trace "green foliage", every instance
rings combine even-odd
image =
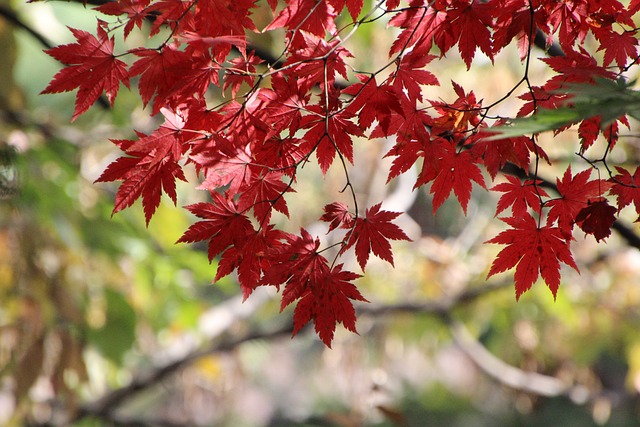
[[[550,131],[557,131],[565,127],[595,116],[601,116],[601,128],[604,129],[612,122],[625,114],[640,121],[640,92],[632,89],[635,85],[635,80],[628,82],[621,78],[615,81],[595,77],[595,84],[567,84],[565,88],[557,92],[569,96],[565,106],[555,109],[539,109],[532,116],[510,120],[508,124],[490,129],[498,134],[490,139],[499,139]]]
[[[106,306],[104,324],[100,328],[88,331],[88,335],[89,343],[96,347],[103,355],[112,361],[117,365],[121,365],[123,356],[134,344],[136,337],[135,333],[136,321],[136,313],[124,295],[111,289],[105,290],[105,304]]]

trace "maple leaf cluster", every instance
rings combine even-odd
[[[434,213],[453,194],[466,214],[474,185],[487,189],[488,179],[501,181],[487,190],[502,194],[496,209],[509,228],[487,242],[505,245],[488,272],[488,276],[514,268],[517,299],[541,276],[555,296],[560,282],[560,262],[578,270],[569,248],[576,228],[601,240],[607,238],[619,211],[632,204],[640,216],[640,168],[632,174],[624,168],[608,169],[607,156],[617,143],[620,124],[630,126],[624,115],[611,123],[601,123],[599,117],[584,119],[578,126],[582,159],[600,136],[608,143],[605,154],[586,163],[586,170],[573,174],[570,165],[556,183],[543,182],[537,174],[539,161],[551,161],[534,135],[497,139],[490,132],[505,121],[488,113],[513,93],[523,102],[515,117],[529,116],[541,108],[559,108],[571,100],[562,90],[568,85],[621,78],[638,60],[638,44],[633,18],[640,8],[640,1],[633,0],[627,8],[617,1],[558,0],[381,0],[365,11],[363,0],[126,0],[109,2],[95,8],[106,16],[98,21],[96,35],[71,28],[77,42],[49,49],[47,53],[66,65],[51,81],[44,94],[78,90],[73,121],[105,94],[112,105],[121,84],[128,87],[135,79],[140,97],[152,116],[161,113],[165,122],[148,135],[137,131],[135,140],[112,140],[125,154],[108,166],[98,181],[122,181],[115,199],[114,214],[141,199],[148,224],[165,193],[176,203],[176,180],[186,181],[184,167],[193,167],[201,179],[194,185],[210,194],[210,201],[185,206],[198,219],[177,242],[207,242],[209,259],[219,259],[215,281],[235,271],[245,298],[260,285],[282,288],[282,309],[295,302],[294,334],[311,321],[324,344],[330,345],[338,322],[356,332],[354,301],[366,301],[353,282],[360,276],[335,261],[352,249],[363,272],[372,254],[393,265],[392,240],[410,240],[394,222],[400,213],[384,211],[379,203],[361,212],[348,174],[354,160],[354,143],[364,139],[393,138],[395,144],[385,155],[392,159],[388,181],[416,167],[419,171],[414,188],[427,187],[432,195]],[[452,81],[454,100],[425,100],[424,86],[441,84],[428,65],[455,49],[469,70],[478,52],[492,60],[511,43],[517,45],[524,72],[522,80],[499,101],[487,106],[472,92]],[[328,224],[328,233],[341,233],[333,254],[303,227],[297,234],[275,227],[274,212],[289,217],[287,201],[295,191],[300,166],[314,160],[324,175],[332,167],[342,167],[354,204],[329,203],[320,219]],[[398,31],[385,64],[373,72],[352,72],[347,41],[354,31],[383,17]],[[557,44],[563,54],[542,60],[556,74],[541,86],[533,86],[528,78],[534,39],[542,34],[548,47]],[[138,46],[116,54],[114,36],[121,27],[124,40],[134,31],[166,37],[159,46]],[[276,32],[285,35],[276,60],[259,56],[249,40]],[[608,179],[590,179],[599,162],[610,172]],[[269,23],[259,29],[253,17],[271,16]],[[598,48],[592,53],[584,47],[589,35]],[[226,96],[225,102],[217,103],[214,94]],[[505,174],[508,168],[519,170],[517,175]]]

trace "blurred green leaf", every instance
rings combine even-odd
[[[491,128],[491,132],[497,132],[497,134],[490,137],[490,140],[526,135],[548,131],[554,131],[592,117],[601,116],[601,124],[603,128],[619,117],[625,114],[640,120],[640,92],[632,89],[636,81],[625,82],[622,78],[615,81],[600,78],[596,78],[595,84],[570,84],[561,93],[571,95],[570,105],[555,109],[540,109],[533,115],[529,117],[513,119],[507,125]]]
[[[135,335],[136,315],[134,310],[127,300],[124,295],[112,289],[105,289],[106,306],[105,321],[104,326],[99,329],[90,330],[89,334],[89,341],[106,357],[110,359],[117,364],[121,364],[124,353],[131,348],[135,340]]]

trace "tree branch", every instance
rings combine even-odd
[[[589,391],[585,386],[568,384],[555,377],[532,372],[527,372],[508,364],[495,356],[473,337],[465,326],[460,322],[449,318],[447,323],[456,344],[483,372],[495,380],[513,389],[535,394],[541,396],[549,397],[566,396],[575,398],[580,397],[591,396]]]
[[[4,5],[0,5],[0,16],[16,27],[25,31],[34,38],[46,49],[50,49],[55,46],[44,36],[21,20],[14,10]],[[104,95],[98,98],[98,105],[104,109],[110,109],[110,104]],[[9,112],[9,118],[13,120],[19,120],[19,119],[15,112]]]
[[[4,5],[0,5],[0,16],[4,17],[6,21],[19,28],[25,31],[33,37],[43,46],[47,49],[50,49],[54,47],[52,43],[45,37],[37,31],[22,21],[15,12],[15,11],[8,7]]]
[[[513,285],[513,281],[503,281],[501,282],[494,282],[477,286],[469,287],[457,295],[443,297],[437,301],[409,302],[394,304],[377,304],[371,303],[358,305],[357,309],[358,315],[381,316],[388,316],[402,313],[429,314],[438,316],[446,319],[454,309],[471,303],[483,296],[494,291],[505,289]]]
[[[114,390],[95,402],[82,406],[68,422],[73,423],[88,417],[95,417],[110,420],[117,418],[116,413],[119,406],[126,400],[131,398],[136,394],[158,384],[173,374],[198,360],[211,354],[228,352],[247,342],[258,340],[270,340],[292,334],[293,329],[292,323],[288,322],[269,330],[254,330],[237,337],[229,337],[214,343],[200,350],[195,351],[180,359],[156,369],[135,379],[128,385]]]
[[[93,402],[84,405],[64,424],[77,422],[85,418],[93,417],[111,421],[120,425],[134,425],[123,421],[129,418],[122,418],[117,412],[121,404],[135,395],[160,383],[175,373],[202,358],[212,354],[228,352],[245,343],[256,340],[270,340],[290,335],[293,331],[292,322],[288,318],[286,322],[268,330],[256,329],[235,337],[230,336],[212,343],[208,346],[191,352],[184,357],[140,375],[125,386],[111,391],[101,398]],[[359,314],[374,316],[388,316],[400,313],[429,314],[444,318],[456,307],[473,302],[483,296],[511,285],[507,281],[470,288],[452,297],[446,297],[434,302],[395,304],[397,305],[377,305],[371,304],[358,306]]]

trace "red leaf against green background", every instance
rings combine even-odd
[[[97,32],[98,38],[85,31],[69,28],[78,42],[52,48],[45,52],[67,66],[58,72],[42,93],[55,93],[66,92],[78,89],[72,121],[85,112],[93,105],[102,94],[106,93],[109,102],[113,105],[121,82],[129,87],[129,76],[126,69],[126,64],[118,59],[113,55],[114,39],[109,37],[102,27],[102,22],[98,21]]]
[[[625,169],[621,167],[616,167],[618,174],[614,175],[610,180],[611,186],[610,194],[617,196],[617,206],[619,211],[633,202],[636,212],[639,216],[636,222],[640,221],[640,167],[636,169],[633,175],[632,175]]]
[[[519,217],[500,218],[512,228],[502,232],[486,242],[509,245],[502,249],[492,264],[487,277],[516,267],[514,278],[517,299],[530,288],[540,274],[551,291],[555,299],[560,282],[560,261],[579,271],[573,259],[570,249],[570,245],[559,228],[550,226],[538,227],[536,220],[531,216],[527,214]]]
[[[332,269],[326,268],[316,279],[313,286],[303,294],[294,311],[294,335],[305,325],[313,319],[315,330],[323,342],[330,348],[337,323],[342,323],[349,331],[356,332],[356,318],[352,300],[367,301],[351,282],[361,276],[352,272],[342,270],[342,263]]]
[[[410,239],[399,227],[390,221],[398,217],[401,213],[380,210],[381,202],[368,209],[364,218],[360,217],[355,220],[354,228],[350,235],[347,245],[343,249],[343,251],[354,245],[357,259],[360,266],[364,271],[371,252],[377,256],[393,265],[393,257],[389,240],[406,240],[410,241]]]

